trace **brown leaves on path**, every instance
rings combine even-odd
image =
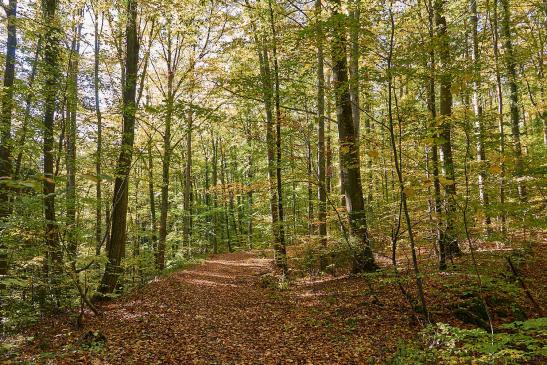
[[[46,362],[62,364],[82,363],[99,364],[357,364],[379,363],[390,356],[398,341],[411,337],[415,330],[403,305],[403,300],[391,289],[392,295],[382,295],[382,303],[376,303],[368,293],[362,278],[337,278],[297,282],[288,290],[282,291],[260,287],[260,277],[272,270],[272,261],[250,253],[217,254],[202,264],[157,280],[140,290],[103,305],[101,317],[89,317],[83,331],[76,331],[64,321],[55,321],[37,327],[36,339],[47,339],[47,343],[29,348],[22,358],[37,362],[39,352],[47,351],[54,354],[55,358]],[[88,351],[81,347],[81,337],[90,330],[103,335],[107,340],[98,350]]]

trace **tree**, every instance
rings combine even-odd
[[[438,32],[439,46],[439,56],[441,64],[440,87],[440,132],[439,136],[441,148],[444,173],[445,176],[442,182],[444,186],[445,196],[446,223],[442,238],[440,250],[445,257],[449,257],[460,254],[456,229],[455,214],[456,216],[456,192],[455,169],[452,150],[452,138],[451,134],[452,124],[452,93],[451,89],[452,83],[452,79],[450,65],[451,60],[449,38],[446,19],[443,13],[445,4],[445,0],[435,0],[435,20]]]
[[[333,66],[333,87],[335,94],[339,140],[340,170],[345,177],[342,181],[349,221],[352,234],[357,241],[357,246],[353,250],[353,270],[357,272],[376,270],[370,239],[368,232],[361,180],[359,147],[352,117],[351,101],[349,92],[348,73],[346,53],[346,41],[345,18],[340,12],[341,2],[336,0],[332,2],[333,6],[331,19],[332,23],[332,31],[331,50]]]
[[[481,63],[479,51],[478,26],[477,0],[470,0],[469,4],[470,22],[472,30],[472,56],[474,72],[473,79],[473,108],[475,116],[476,151],[476,157],[480,170],[478,176],[479,198],[485,211],[485,222],[488,234],[490,231],[491,220],[489,210],[489,195],[486,189],[486,181],[487,177],[486,168],[486,154],[484,142],[484,127],[481,92]]]
[[[80,52],[80,41],[82,28],[81,19],[83,15],[83,11],[79,11],[75,14],[76,22],[71,48],[68,76],[69,76],[67,91],[67,105],[66,150],[67,191],[66,196],[66,217],[68,245],[68,252],[73,265],[77,255],[76,212],[76,202],[77,198],[76,189],[76,156],[77,134],[78,85],[79,62]]]
[[[283,199],[282,170],[281,131],[281,117],[280,94],[279,67],[277,53],[277,32],[275,22],[274,13],[271,0],[269,0],[269,16],[272,38],[272,49],[274,85],[274,95],[276,119],[276,136],[275,140],[276,154],[276,180],[277,212],[278,224],[276,242],[274,247],[277,255],[276,260],[277,264],[285,274],[287,271],[287,261],[286,256],[284,218]]]
[[[502,15],[501,28],[504,39],[504,46],[505,52],[504,57],[508,74],[508,80],[510,91],[510,110],[511,122],[512,148],[515,160],[515,174],[517,179],[518,195],[521,200],[525,200],[527,195],[525,186],[522,180],[524,172],[524,164],[520,136],[519,93],[517,81],[516,63],[513,49],[511,21],[511,12],[509,0],[500,0],[502,7]]]
[[[56,220],[55,197],[54,154],[54,129],[58,79],[59,73],[58,65],[59,51],[59,25],[56,13],[58,4],[56,0],[44,0],[44,22],[45,26],[44,41],[44,58],[46,79],[44,89],[45,106],[43,124],[44,128],[43,133],[43,172],[44,176],[43,183],[44,207],[45,223],[46,227],[45,238],[48,249],[48,260],[47,267],[52,267],[52,272],[54,276],[59,275],[61,270],[62,258],[62,249],[59,243],[58,228]]]
[[[10,152],[12,147],[12,140],[11,136],[15,71],[17,40],[17,29],[16,25],[17,9],[17,0],[10,0],[7,6],[4,6],[8,20],[7,29],[6,56],[2,97],[2,107],[0,117],[0,223],[9,216],[11,210],[8,184],[5,182],[12,177],[12,157]],[[6,247],[0,238],[0,276],[7,275],[8,266]]]
[[[112,225],[108,247],[108,257],[109,261],[105,269],[100,288],[100,292],[104,294],[112,293],[116,288],[121,271],[121,261],[124,256],[125,252],[128,200],[128,194],[129,174],[131,169],[135,128],[135,119],[137,108],[136,101],[137,79],[139,51],[139,41],[137,31],[137,0],[128,0],[127,7],[126,50],[125,71],[122,112],[123,118],[123,127],[120,152],[116,167],[116,177],[114,187],[112,207]]]
[[[317,63],[317,113],[318,143],[317,148],[318,152],[317,157],[318,195],[318,210],[319,232],[322,247],[326,247],[327,241],[327,226],[326,222],[327,202],[326,176],[325,135],[325,86],[324,63],[324,39],[323,25],[321,17],[322,11],[322,0],[316,0],[315,3],[316,33]]]

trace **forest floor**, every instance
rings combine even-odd
[[[76,363],[105,364],[381,364],[391,357],[399,344],[403,341],[415,338],[423,324],[410,308],[395,282],[379,276],[308,276],[294,280],[284,291],[267,284],[273,270],[273,262],[268,253],[258,252],[213,255],[200,264],[155,280],[140,289],[100,305],[101,316],[86,315],[84,328],[77,330],[68,315],[61,315],[47,318],[29,332],[34,338],[12,362],[71,364]],[[448,302],[459,300],[457,294],[452,295],[447,288],[467,282],[460,273],[452,276],[440,274],[428,279],[428,303],[434,320],[463,325],[451,313]],[[531,289],[541,292],[546,281],[540,281],[539,286]]]

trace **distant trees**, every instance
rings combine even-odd
[[[541,165],[544,152],[544,11],[543,3],[518,3],[508,0],[427,0],[414,3],[348,0],[211,2],[75,1],[42,0],[18,16],[16,0],[4,1],[6,37],[0,48],[5,60],[0,115],[0,275],[8,279],[9,303],[29,303],[29,311],[67,304],[74,298],[54,290],[80,295],[74,284],[88,285],[88,296],[135,286],[198,255],[251,248],[272,247],[281,273],[301,265],[311,272],[335,272],[351,266],[354,272],[373,271],[384,254],[396,264],[407,253],[416,272],[416,287],[428,288],[419,271],[426,252],[437,258],[440,270],[449,270],[467,250],[461,213],[465,205],[473,246],[489,239],[508,243],[515,229],[541,226]]]

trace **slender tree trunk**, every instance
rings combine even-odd
[[[78,84],[79,63],[80,41],[82,28],[81,19],[78,19],[78,24],[75,26],[71,49],[71,59],[68,73],[69,77],[67,91],[67,112],[68,112],[66,132],[66,161],[67,181],[66,204],[66,213],[67,247],[69,256],[74,267],[77,251],[76,212],[76,155],[77,133]],[[75,17],[81,18],[83,10],[79,10]]]
[[[327,242],[327,231],[326,218],[327,206],[326,173],[325,138],[325,86],[324,63],[324,41],[323,22],[321,18],[322,8],[322,0],[315,0],[316,34],[317,60],[317,115],[318,135],[317,158],[318,166],[317,170],[318,182],[318,226],[321,246],[326,248]],[[324,263],[322,259],[321,265],[323,270]]]
[[[218,223],[217,200],[217,191],[216,189],[218,181],[218,145],[215,141],[215,137],[211,131],[211,137],[213,154],[212,161],[212,184],[214,193],[213,198],[213,252],[214,254],[218,253],[218,239],[220,231],[218,228],[219,222]]]
[[[276,138],[275,142],[276,148],[276,182],[278,221],[277,238],[274,247],[276,254],[276,264],[285,274],[287,271],[287,265],[285,241],[284,222],[283,196],[281,156],[282,158],[281,144],[281,117],[280,94],[279,68],[277,54],[277,32],[275,24],[274,13],[272,5],[272,0],[269,0],[270,23],[272,35],[272,54],[274,69],[274,94],[276,118]]]
[[[325,184],[326,196],[327,198],[332,191],[332,183],[334,171],[333,162],[332,142],[331,129],[331,102],[330,97],[328,97],[326,107],[326,119],[327,124],[326,137],[326,150],[325,154],[326,164],[326,169]],[[330,89],[330,81],[329,86],[327,89]]]
[[[152,244],[156,261],[157,262],[158,251],[157,242],[157,224],[156,205],[155,200],[154,177],[154,168],[152,152],[152,139],[150,136],[147,144],[148,180],[148,188],[150,211],[152,237],[151,235]]]
[[[496,82],[496,89],[498,112],[499,151],[500,157],[500,173],[499,186],[500,204],[501,208],[500,210],[501,228],[504,235],[507,233],[506,222],[505,199],[505,162],[504,164],[505,146],[504,119],[503,92],[500,68],[499,55],[499,48],[498,15],[497,6],[498,0],[494,0],[493,5],[493,12],[491,22],[494,59]]]
[[[55,199],[54,162],[54,127],[56,103],[56,97],[59,74],[58,62],[59,54],[59,35],[58,22],[56,14],[57,8],[57,0],[44,0],[44,22],[46,26],[44,37],[44,61],[46,69],[46,77],[44,89],[45,104],[44,108],[43,153],[43,162],[44,180],[43,184],[44,204],[44,212],[46,228],[45,237],[48,250],[48,260],[47,264],[48,272],[50,266],[54,277],[60,273],[62,264],[62,251],[59,243],[58,228],[56,220]]]
[[[188,245],[190,241],[192,233],[191,231],[192,221],[192,140],[193,118],[193,111],[189,109],[187,117],[186,151],[186,161],[184,177],[184,217],[185,215],[184,224],[184,244]]]
[[[223,214],[227,243],[228,251],[232,253],[232,246],[230,230],[229,217],[227,200],[228,194],[227,190],[226,167],[226,160],[224,148],[221,142],[219,140],[220,164],[220,180],[223,192],[223,202],[224,200],[223,207],[224,207]]]
[[[357,143],[359,143],[360,137],[360,121],[361,117],[360,102],[360,85],[359,64],[360,48],[359,44],[360,32],[360,18],[361,8],[360,0],[351,0],[350,19],[350,65],[349,69],[350,83],[350,94],[352,105],[352,114]]]
[[[97,178],[96,187],[96,208],[95,237],[97,250],[96,254],[100,254],[100,249],[102,245],[103,238],[102,221],[102,210],[103,206],[102,201],[102,147],[103,132],[100,93],[100,73],[99,75],[101,41],[100,36],[101,36],[100,32],[102,28],[99,24],[99,18],[102,24],[103,17],[102,12],[100,18],[97,8],[94,11],[94,91],[95,111],[97,122],[97,143],[95,161],[95,166]]]
[[[452,110],[452,79],[450,67],[451,60],[449,40],[448,36],[446,19],[443,12],[444,10],[445,0],[435,0],[435,19],[438,30],[439,44],[439,52],[442,69],[440,77],[440,103],[441,125],[441,131],[439,136],[442,140],[441,147],[445,177],[444,186],[445,194],[446,226],[444,234],[444,248],[446,256],[452,256],[460,254],[455,224],[456,214],[456,204],[455,200],[456,196],[455,169],[452,150],[451,124]]]
[[[253,217],[254,213],[253,202],[253,191],[252,187],[254,176],[254,169],[252,141],[249,137],[248,143],[250,147],[249,151],[248,162],[248,172],[247,176],[248,180],[247,193],[247,211],[248,219],[247,226],[248,248],[251,249],[253,248],[254,235],[253,230]]]
[[[489,196],[486,190],[486,181],[487,177],[486,170],[486,153],[484,143],[484,133],[482,105],[482,100],[480,92],[481,84],[481,67],[479,50],[478,27],[477,0],[470,0],[469,6],[473,45],[472,50],[472,56],[474,68],[473,95],[473,106],[475,117],[476,149],[477,147],[476,157],[479,164],[478,184],[480,201],[483,207],[485,215],[485,221],[487,233],[490,233],[491,227],[491,221],[489,211]]]
[[[171,151],[171,130],[174,102],[174,73],[172,55],[173,52],[172,47],[171,28],[167,29],[167,44],[166,48],[167,58],[167,93],[165,109],[165,127],[163,135],[164,149],[164,153],[162,161],[162,180],[159,233],[158,252],[156,263],[158,270],[163,270],[165,266],[165,256],[167,229],[167,225],[169,206],[169,185],[170,173]],[[190,158],[190,155],[186,157]]]
[[[210,246],[212,243],[211,224],[212,222],[211,215],[211,202],[210,179],[210,156],[204,144],[204,156],[205,162],[204,181],[204,185],[205,207],[206,209],[205,213],[206,233],[205,231],[207,241]],[[207,252],[209,249],[209,245],[206,248]]]
[[[510,0],[500,0],[502,7],[502,15],[501,28],[504,39],[505,61],[508,74],[508,80],[510,91],[510,109],[511,121],[512,147],[515,160],[515,173],[517,180],[518,194],[520,199],[526,201],[526,189],[522,179],[524,175],[524,165],[520,135],[519,92],[517,82],[516,63],[514,55],[512,40]]]
[[[315,227],[314,220],[314,196],[312,176],[313,176],[312,163],[312,147],[311,143],[312,131],[312,126],[310,125],[308,136],[307,145],[307,165],[308,181],[307,185],[308,199],[308,233],[310,236],[314,234]]]
[[[341,5],[339,0],[333,1],[334,8],[332,15],[333,25],[332,48],[333,72],[334,80],[333,84],[336,97],[337,116],[340,150],[340,166],[341,174],[345,175],[344,186],[346,205],[352,235],[358,240],[358,246],[354,250],[353,271],[358,272],[375,270],[377,267],[374,260],[371,244],[368,232],[361,180],[359,146],[356,139],[356,134],[352,117],[351,103],[349,90],[346,51],[346,40],[345,19],[341,18],[339,14]]]
[[[137,0],[128,0],[127,7],[127,18],[125,76],[123,95],[123,128],[120,153],[116,168],[116,176],[113,197],[112,225],[108,255],[109,262],[107,263],[99,291],[104,294],[113,292],[116,288],[121,271],[121,261],[125,254],[128,196],[128,186],[132,160],[134,139],[135,121],[137,106],[135,102],[137,81],[139,45],[137,26]]]
[[[437,118],[435,81],[436,75],[436,65],[435,50],[432,45],[429,55],[430,61],[430,73],[428,83],[428,106],[431,116],[432,141],[431,150],[432,173],[434,193],[434,206],[436,230],[436,243],[439,249],[439,270],[446,270],[446,252],[444,236],[444,231],[441,226],[442,210],[441,187],[439,179],[439,168],[438,135]],[[433,1],[429,0],[428,16],[429,18],[429,33],[431,44],[435,44],[434,19],[434,12],[432,2]]]
[[[4,74],[4,80],[2,96],[2,106],[0,118],[0,225],[11,213],[10,195],[8,187],[3,180],[7,180],[12,178],[12,158],[11,154],[12,144],[11,132],[12,124],[13,99],[14,89],[17,40],[16,28],[17,4],[17,0],[10,0],[8,4],[5,8],[8,22],[7,27],[6,60]],[[7,274],[8,270],[8,257],[3,239],[0,238],[0,277]]]
[[[394,42],[395,23],[391,7],[389,13],[391,26],[390,37],[390,46],[387,60],[388,98],[388,114],[389,126],[388,124],[391,145],[395,168],[397,175],[401,202],[407,228],[412,257],[412,261],[415,275],[416,284],[422,308],[426,318],[429,318],[424,292],[422,274],[420,273],[418,264],[412,223],[410,217],[407,201],[407,195],[405,189],[405,183],[402,168],[402,158],[398,150],[394,131],[392,99],[393,99],[393,90],[392,61]],[[395,250],[392,254],[395,262]]]

